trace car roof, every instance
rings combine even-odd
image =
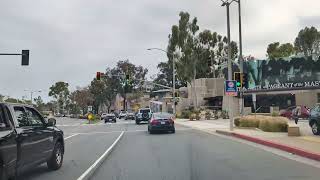
[[[140,108],[142,109],[138,109],[141,110],[152,110],[149,108]]]
[[[21,106],[30,107],[34,108],[34,106],[29,104],[17,103],[2,102],[0,102],[0,103],[1,104],[11,106]]]

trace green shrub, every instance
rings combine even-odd
[[[254,118],[241,118],[239,121],[239,126],[242,127],[253,127],[258,128],[259,126],[259,120]]]
[[[279,113],[277,112],[272,112],[271,116],[275,117],[279,116]]]
[[[235,117],[234,119],[234,123],[236,127],[239,127],[240,125],[240,117]]]
[[[192,121],[196,119],[196,114],[195,113],[191,113],[189,117],[189,120]]]
[[[267,132],[287,132],[287,130],[288,126],[287,121],[279,119],[280,120],[276,119],[271,120],[269,119],[264,119],[266,120],[261,120],[259,124],[259,129],[260,129]]]
[[[210,111],[206,111],[205,114],[205,118],[208,120],[210,120],[212,115],[211,116],[211,112]]]
[[[184,119],[187,119],[191,117],[189,116],[193,113],[189,110],[184,110],[181,112],[181,116],[180,117]]]

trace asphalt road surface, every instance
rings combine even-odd
[[[163,133],[159,134],[148,134],[146,124],[142,125],[137,125],[132,121],[118,120],[117,124],[106,124],[100,123],[93,125],[85,125],[86,121],[66,118],[58,119],[57,125],[65,132],[66,153],[65,154],[64,163],[60,170],[56,171],[51,171],[47,170],[46,165],[42,165],[23,175],[18,179],[29,180],[38,180],[42,179],[49,180],[59,179],[66,180],[75,180],[81,176],[106,150],[116,139],[122,131],[126,132],[115,148],[100,167],[94,173],[91,180],[211,180],[215,179],[220,180],[228,180],[232,179],[243,180],[280,180],[299,179],[307,180],[311,179],[318,180],[320,176],[320,172],[318,168],[285,158],[255,147],[239,142],[180,126],[176,126],[176,134],[170,134]]]

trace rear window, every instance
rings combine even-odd
[[[167,113],[155,113],[153,114],[154,118],[159,119],[168,119],[172,117],[172,115]]]
[[[140,110],[140,113],[150,113],[150,109],[142,109],[144,110]]]

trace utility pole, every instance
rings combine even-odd
[[[227,16],[227,31],[228,55],[228,61],[227,59],[228,67],[228,80],[232,80],[232,70],[231,53],[231,48],[230,41],[231,43],[230,30],[230,16],[229,7],[233,0],[230,2],[227,1],[229,0],[222,1],[224,0],[220,0],[223,2],[222,6],[226,6]],[[230,121],[230,131],[234,130],[233,129],[233,112],[231,106],[231,98],[233,97],[228,97],[228,110]]]
[[[244,72],[243,63],[245,62],[243,62],[242,45],[242,30],[241,13],[241,0],[236,1],[238,2],[238,9],[239,25],[239,59],[240,69],[240,73],[243,74]],[[243,115],[244,109],[244,101],[243,94],[243,90],[242,88],[244,87],[241,87],[240,90],[240,114]]]

